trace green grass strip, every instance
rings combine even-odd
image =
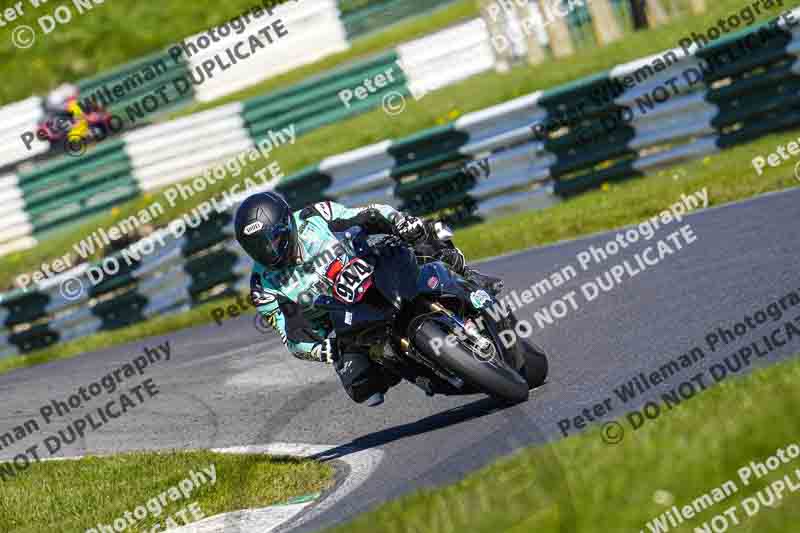
[[[17,533],[65,531],[85,531],[100,524],[113,525],[113,521],[142,505],[148,511],[145,517],[135,521],[126,531],[148,531],[156,524],[164,525],[169,517],[181,526],[185,515],[191,521],[193,513],[185,508],[193,503],[206,517],[232,511],[281,504],[308,494],[321,492],[331,486],[334,473],[333,467],[310,460],[271,457],[263,455],[236,455],[198,451],[194,452],[133,453],[107,457],[94,457],[73,461],[50,461],[33,464],[16,478],[2,482],[3,496],[0,500],[0,530]],[[195,488],[185,484],[180,492],[181,481],[192,477],[189,472],[194,472]]]
[[[45,36],[36,20],[40,17],[53,14],[53,2],[36,9],[28,2],[23,2],[24,14],[2,29],[5,38],[0,41],[0,62],[7,73],[16,72],[24,75],[6,77],[0,88],[0,105],[28,98],[32,94],[44,94],[66,80],[75,81],[102,73],[169,47],[182,39],[228,21],[254,7],[264,5],[260,0],[231,0],[218,4],[187,3],[180,0],[166,0],[156,3],[122,3],[105,2],[79,16],[71,1],[68,5],[73,16],[69,23],[58,26]],[[262,91],[320,73],[343,62],[374,53],[447,26],[465,18],[477,17],[477,5],[474,0],[460,0],[426,16],[400,23],[380,33],[356,40],[350,50],[296,70],[260,85]],[[20,24],[30,25],[36,32],[36,42],[30,49],[17,49],[11,42],[11,31]]]

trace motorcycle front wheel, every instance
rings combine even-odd
[[[519,403],[528,399],[529,385],[523,377],[504,361],[501,349],[488,339],[485,345],[477,346],[472,342],[458,339],[456,343],[449,343],[444,340],[454,332],[439,320],[426,319],[416,329],[413,339],[414,346],[432,360],[454,373],[476,388],[495,398],[512,403]]]

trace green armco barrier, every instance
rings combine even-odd
[[[184,271],[192,277],[192,283],[188,290],[195,302],[202,301],[201,294],[216,286],[222,284],[232,284],[239,278],[233,271],[239,257],[225,248],[187,261],[184,266]]]
[[[723,133],[717,143],[720,149],[725,149],[760,138],[766,135],[790,128],[794,128],[800,125],[800,110],[795,109],[790,111],[784,110],[776,110],[768,116],[749,124],[745,127],[732,132]]]
[[[232,221],[232,215],[227,212],[220,214],[214,211],[208,221],[202,224],[197,228],[188,228],[185,234],[186,242],[182,249],[182,254],[187,257],[197,252],[215,245],[231,237],[225,230],[226,226]]]
[[[394,190],[395,196],[402,198],[412,197],[435,189],[450,191],[462,191],[473,187],[475,183],[475,178],[463,171],[461,167],[453,167],[442,171],[420,176],[413,180],[404,181],[397,183]]]
[[[13,300],[9,299],[2,304],[9,312],[4,325],[9,328],[22,324],[33,322],[39,319],[47,316],[46,308],[50,302],[50,297],[44,294],[33,292],[24,293],[20,291],[17,298]]]
[[[758,119],[773,112],[782,112],[787,109],[791,109],[800,103],[800,76],[792,84],[780,85],[769,90],[750,95],[730,101],[720,102],[720,115],[714,119],[713,123],[718,129],[740,122],[746,122],[754,119]]]
[[[140,191],[133,177],[129,174],[124,174],[110,182],[102,180],[97,184],[61,197],[52,204],[41,205],[29,210],[29,214],[33,217],[34,234],[51,229],[65,222],[72,221],[78,216],[83,217],[138,196]]]
[[[56,191],[60,194],[76,185],[94,181],[98,175],[102,175],[107,172],[115,174],[115,169],[124,168],[128,174],[132,171],[131,164],[125,152],[119,151],[103,159],[92,162],[84,166],[77,166],[22,182],[20,187],[27,204],[33,208],[42,198],[46,198],[48,192]]]
[[[90,164],[83,167],[77,168],[70,172],[63,172],[28,187],[24,196],[29,212],[46,204],[51,204],[58,201],[62,201],[66,195],[84,190],[90,186],[105,182],[117,177],[131,174],[132,168],[129,161],[119,158],[116,162],[109,164]]]
[[[343,66],[310,78],[286,88],[270,92],[264,95],[252,98],[244,102],[244,114],[253,109],[264,108],[271,104],[278,104],[294,97],[299,97],[301,101],[305,100],[305,94],[325,94],[329,89],[339,81],[343,79],[357,78],[362,72],[376,71],[394,64],[399,59],[399,55],[394,51],[389,51],[361,61]],[[322,91],[317,93],[313,91]]]
[[[382,100],[385,93],[377,93],[367,98],[351,103],[351,107],[347,108],[337,99],[338,104],[325,112],[305,117],[302,121],[296,123],[296,127],[298,135],[306,133],[330,124],[338,122],[372,110],[376,108],[382,104]],[[392,88],[395,92],[404,96],[411,94],[406,86],[397,85]]]
[[[547,110],[549,115],[556,116],[567,109],[573,109],[580,103],[587,105],[597,101],[598,96],[607,94],[611,72],[605,70],[604,72],[575,81],[556,88],[544,91],[538,101],[539,105]]]
[[[610,113],[601,119],[582,123],[565,134],[556,138],[549,138],[545,140],[545,149],[556,155],[562,160],[573,157],[579,152],[583,154],[587,151],[599,150],[598,143],[606,144],[611,143],[626,144],[635,137],[635,129],[629,125],[617,119],[614,114]]]
[[[724,106],[725,102],[734,100],[740,97],[759,91],[782,87],[786,90],[791,90],[800,77],[793,72],[793,62],[786,63],[761,74],[742,79],[731,85],[715,88],[709,91],[706,100],[720,106]]]
[[[252,137],[259,138],[271,129],[275,130],[294,124],[300,131],[305,132],[374,108],[379,104],[383,95],[390,90],[407,91],[405,74],[394,64],[398,56],[393,51],[334,71],[288,88],[246,101],[242,114]],[[394,81],[388,80],[387,86],[364,100],[353,99],[348,107],[338,97],[339,92],[346,89],[354,89],[363,83],[365,79],[371,79],[391,68]]]
[[[469,134],[465,132],[456,130],[452,125],[445,125],[424,131],[394,142],[387,151],[397,162],[395,167],[392,171],[392,176],[397,177],[434,167],[453,158],[467,158],[467,156],[459,154],[458,149],[464,146],[469,140]]]
[[[339,3],[342,14],[341,18],[349,40],[353,39],[375,30],[379,30],[404,18],[421,14],[427,11],[450,3],[455,0],[381,0],[365,3],[343,2]]]
[[[110,140],[95,146],[89,147],[86,153],[78,157],[63,156],[33,171],[20,173],[19,179],[26,210],[32,220],[35,234],[51,229],[63,223],[86,217],[107,207],[135,197],[141,192],[133,175],[132,165],[121,140]]]
[[[346,107],[339,97],[339,92],[348,89],[353,89],[363,83],[365,79],[371,79],[389,69],[381,67],[377,69],[360,73],[349,77],[338,80],[330,85],[304,94],[292,96],[280,101],[270,103],[259,106],[254,106],[248,103],[244,105],[245,109],[242,115],[248,123],[258,123],[262,121],[279,118],[287,122],[296,120],[304,114],[309,115],[328,108],[341,106]],[[402,76],[396,76],[394,83],[387,80],[387,84],[379,92],[387,91],[395,87],[404,87],[406,79]],[[351,106],[360,100],[354,98],[349,102]]]
[[[622,181],[630,178],[644,176],[642,172],[635,169],[632,164],[632,160],[619,162],[607,168],[579,176],[571,179],[557,180],[554,185],[554,194],[564,197],[568,197],[576,195],[598,187],[605,183]]]
[[[607,143],[600,145],[595,145],[582,150],[578,150],[567,159],[560,159],[550,168],[551,175],[555,177],[585,169],[599,163],[629,155],[634,158],[636,153],[625,144],[621,144],[613,139],[609,139]]]
[[[285,178],[276,186],[276,190],[283,195],[289,204],[293,207],[297,209],[311,203],[325,199],[324,191],[332,184],[332,178],[328,175],[320,171],[318,167],[310,167],[298,173]]]
[[[252,118],[254,111],[263,114],[285,112],[294,108],[298,105],[337,93],[344,89],[353,88],[363,83],[365,79],[372,78],[392,67],[397,58],[396,54],[384,54],[377,60],[370,60],[339,72],[329,74],[312,82],[302,83],[285,90],[275,92],[261,97],[257,97],[245,102],[243,115],[247,118]],[[398,72],[391,75],[401,82],[406,82],[398,66],[393,66]],[[306,87],[299,88],[302,84]]]
[[[57,343],[60,338],[59,334],[51,329],[48,324],[38,324],[24,331],[12,334],[8,338],[8,342],[18,347],[19,350],[24,353],[46,348]]]
[[[452,198],[457,198],[463,201],[468,190],[475,186],[475,178],[465,173],[459,168],[452,168],[441,172],[426,176],[419,176],[416,180],[403,182],[397,184],[394,191],[395,196],[403,200],[402,209],[411,212],[414,216],[425,215],[445,208],[452,207]]]
[[[142,313],[148,302],[147,298],[132,289],[120,295],[116,295],[113,299],[98,303],[92,309],[92,313],[102,320],[101,330],[105,331],[110,330],[120,329],[146,320]]]
[[[310,102],[306,105],[296,107],[286,112],[276,113],[269,116],[251,117],[245,117],[250,135],[255,138],[264,135],[271,130],[276,131],[293,125],[298,129],[306,132],[322,125],[351,117],[363,112],[368,111],[380,105],[383,95],[376,94],[358,102],[357,106],[355,101],[347,108],[335,94],[322,99]]]
[[[139,266],[139,261],[131,260],[129,265],[127,259],[118,259],[115,264],[120,266],[119,272],[112,275],[105,273],[104,278],[96,285],[92,285],[89,289],[89,295],[92,297],[100,296],[111,292],[116,291],[128,286],[135,285],[137,281],[132,272]],[[120,257],[119,252],[115,256]],[[103,316],[97,315],[101,318]]]
[[[787,46],[792,40],[792,34],[784,30],[771,30],[769,40],[764,43],[756,39],[760,46],[744,55],[739,47],[748,35],[758,33],[758,27],[751,29],[741,30],[718,40],[711,46],[698,50],[695,56],[706,61],[711,68],[704,69],[704,78],[708,83],[721,79],[785,58],[795,58],[787,53]],[[722,66],[716,57],[725,57],[727,53],[736,58],[734,62],[727,61]]]
[[[78,156],[74,156],[64,155],[43,164],[31,171],[23,171],[19,172],[20,181],[23,187],[28,182],[55,175],[59,172],[64,171],[72,171],[87,164],[97,163],[114,162],[117,158],[124,157],[127,161],[127,156],[124,151],[124,141],[117,139],[111,139],[96,145],[88,147],[85,154]]]

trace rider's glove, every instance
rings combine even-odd
[[[312,347],[311,352],[314,357],[320,361],[330,364],[335,363],[339,357],[338,348],[335,339],[327,339]]]
[[[412,244],[425,239],[427,235],[426,232],[426,228],[423,220],[419,218],[407,215],[405,216],[401,216],[395,223],[395,227],[399,236],[407,242]]]
[[[440,260],[441,260],[450,266],[453,271],[459,274],[462,274],[466,265],[465,256],[458,248],[454,247],[442,250],[439,255]]]

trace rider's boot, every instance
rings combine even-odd
[[[376,407],[384,403],[384,394],[380,392],[376,392],[376,393],[369,397],[365,402],[367,406],[372,407]]]

